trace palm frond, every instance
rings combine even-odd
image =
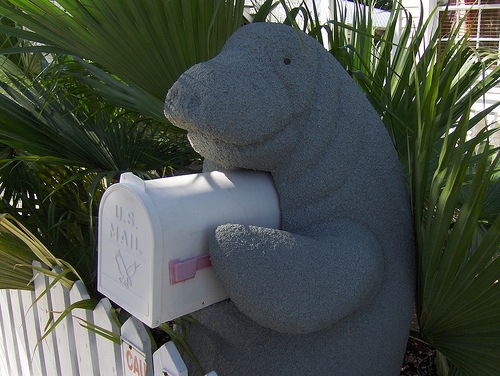
[[[22,265],[29,264],[33,258],[33,255],[29,247],[16,237],[4,230],[0,229],[0,255],[3,261],[0,267],[0,289],[33,289],[33,287],[30,283],[33,274],[31,270],[22,266]],[[5,215],[0,216],[0,226],[3,219],[4,221]]]
[[[242,24],[243,0],[174,0],[170,1],[158,0],[145,1],[125,0],[118,2],[111,0],[60,0],[56,1],[42,0],[35,3],[27,0],[8,0],[0,2],[0,15],[12,20],[32,33],[22,33],[23,38],[30,39],[97,63],[109,70],[128,84],[136,86],[162,102],[170,87],[180,74],[196,63],[211,58],[217,54],[230,34]],[[1,31],[7,34],[19,35],[19,29],[5,25]]]

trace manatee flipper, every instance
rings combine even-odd
[[[340,221],[332,226],[331,236],[314,238],[299,235],[284,231],[262,227],[231,224],[219,226],[210,240],[210,254],[215,271],[236,307],[247,316],[261,325],[280,332],[294,334],[313,332],[329,326],[371,301],[376,294],[383,280],[384,264],[383,254],[379,243],[370,231],[361,224],[351,221]]]

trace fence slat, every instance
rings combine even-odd
[[[131,352],[126,350],[124,355],[122,351],[123,362],[124,362],[123,366],[125,374],[136,374],[142,376],[153,376],[152,369],[153,369],[152,358],[151,340],[143,324],[139,320],[132,316],[124,323],[121,329],[121,339],[127,343],[123,346],[130,345],[136,350],[144,355],[144,359],[140,359]],[[144,365],[146,368],[146,372],[144,372]]]
[[[17,350],[18,348],[17,356],[20,363],[22,375],[32,375],[31,363],[27,343],[27,337],[28,337],[24,320],[24,310],[21,298],[21,290],[7,290],[10,295],[12,312],[13,325],[17,340]]]
[[[61,374],[78,376],[78,365],[75,340],[73,328],[73,322],[71,316],[69,315],[62,319],[62,320],[54,329],[57,345]],[[58,319],[63,311],[70,305],[69,290],[63,287],[61,283],[56,283],[51,289],[50,291],[54,321]],[[51,270],[55,273],[59,274],[62,270],[58,267]],[[52,278],[48,280],[52,283]]]
[[[16,355],[17,350],[16,337],[14,331],[13,323],[11,315],[11,305],[10,298],[9,294],[7,290],[0,290],[0,299],[2,303],[2,308],[1,312],[3,327],[4,348],[6,361],[9,372],[8,374],[13,376],[20,375],[21,370],[19,362]]]
[[[121,332],[117,322],[113,319],[111,302],[106,298],[102,299],[92,311],[81,309],[75,309],[63,320],[40,342],[44,332],[70,304],[90,298],[81,280],[77,281],[69,292],[58,282],[49,290],[47,290],[53,277],[47,277],[44,273],[34,270],[34,291],[8,290],[0,290],[0,375],[17,376],[56,376],[69,375],[96,376],[100,375],[113,376],[123,376],[122,347],[129,358],[127,373],[142,376],[153,376],[153,357],[151,347],[151,340],[144,326],[138,319],[131,317],[122,327]],[[119,338],[121,334],[123,346],[99,335],[82,326],[89,323],[114,333]],[[33,262],[33,266],[38,269],[45,269],[40,262]],[[187,376],[187,372],[181,369],[178,376]]]
[[[93,324],[93,315],[91,311],[78,308],[73,310],[72,314],[73,318],[73,326],[74,330],[79,371],[81,376],[100,376],[96,340],[95,334],[83,326],[81,325],[86,325],[83,321],[89,322]],[[83,283],[79,280],[77,280],[70,291],[70,303],[72,304],[82,300],[90,299],[90,297]]]
[[[4,375],[8,375],[9,366],[7,354],[6,349],[7,351],[7,346],[5,340],[5,330],[8,330],[8,323],[4,323],[2,311],[7,309],[7,302],[4,300],[2,295],[0,293],[0,356],[0,374]]]
[[[160,347],[153,355],[154,372],[154,376],[163,376],[166,374],[169,376],[188,376],[188,372],[186,366],[173,342],[169,341]]]
[[[35,276],[33,283],[35,288],[35,296],[40,298],[34,306],[37,310],[41,332],[43,332],[51,316],[52,308],[50,297],[50,294],[45,293],[49,283],[47,277],[40,272],[34,270]],[[45,360],[45,366],[48,375],[61,375],[60,371],[60,367],[56,341],[55,340],[55,333],[51,332],[38,346],[43,346],[43,352]],[[41,269],[42,265],[39,261],[33,261],[33,266]]]
[[[122,376],[122,368],[121,349],[120,345],[113,342],[97,334],[96,338],[97,350],[99,362],[99,368],[101,375],[118,376]],[[120,329],[111,316],[110,312],[111,310],[111,304],[107,298],[103,298],[97,305],[94,311],[94,321],[95,325],[118,334]]]
[[[43,346],[38,346],[38,341],[41,337],[41,332],[39,324],[38,312],[36,308],[31,306],[35,300],[35,295],[34,291],[21,291],[21,298],[23,303],[25,327],[28,334],[27,339],[27,350],[31,360],[34,375],[46,376],[45,365],[43,351]]]

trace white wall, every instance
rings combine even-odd
[[[316,7],[318,11],[320,22],[326,22],[330,17],[330,6],[331,0],[315,0]],[[270,17],[269,21],[283,22],[286,18],[286,14],[282,6],[278,5]],[[289,9],[294,8],[300,5],[304,1],[300,0],[284,0]],[[258,8],[265,0],[245,0],[245,5],[250,6],[254,6]],[[305,2],[309,8],[312,13],[313,10],[313,0],[305,0]]]

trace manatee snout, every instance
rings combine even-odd
[[[295,107],[291,100],[287,84],[271,70],[263,72],[257,63],[247,58],[239,57],[232,53],[222,53],[217,58],[194,66],[181,75],[169,91],[166,97],[164,111],[167,118],[175,125],[192,133],[200,133],[211,139],[217,139],[234,145],[245,145],[259,143],[272,137],[290,123],[293,117],[290,110]]]
[[[196,118],[199,118],[202,105],[202,99],[203,93],[199,86],[199,81],[193,81],[189,82],[187,74],[182,81],[177,80],[167,93],[164,105],[164,114],[169,121],[179,127],[188,131],[194,130],[193,127],[197,122]]]

